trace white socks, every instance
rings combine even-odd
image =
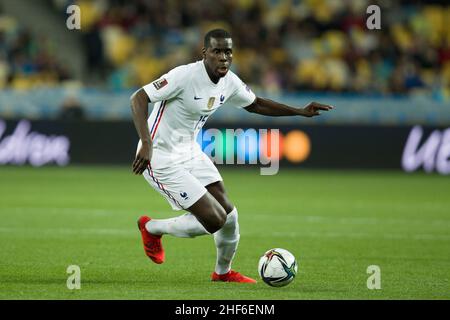
[[[214,233],[214,240],[216,245],[217,253],[217,257],[215,271],[218,274],[224,274],[230,271],[231,267],[232,260],[234,257],[238,244],[240,236],[239,231],[238,217],[238,213],[235,207],[227,216],[227,220],[221,229]]]
[[[157,220],[151,219],[145,226],[148,232],[154,235],[158,235],[169,234],[178,237],[191,238],[202,235],[210,234],[197,219],[192,213],[187,213],[177,217],[167,219]]]
[[[238,215],[237,209],[235,207],[228,215],[225,223],[222,228],[213,234],[217,252],[217,257],[215,271],[218,274],[224,274],[230,271],[232,260],[234,257],[239,241],[240,236],[239,232]],[[210,234],[197,219],[192,213],[186,213],[186,214],[173,218],[158,220],[152,219],[145,226],[148,232],[154,235],[158,235],[169,234],[173,236],[180,237],[191,238],[202,235]]]

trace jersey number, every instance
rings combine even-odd
[[[198,130],[202,128],[207,119],[209,115],[205,115],[201,116],[199,120],[196,124],[195,126],[195,130]]]

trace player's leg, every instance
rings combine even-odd
[[[207,191],[206,191],[204,195],[197,201],[193,205],[188,208],[188,211],[192,213],[204,227],[208,232],[212,234],[221,229],[226,221],[227,216],[226,212],[219,202],[216,199],[216,198]]]
[[[207,189],[227,211],[227,218],[223,227],[213,235],[217,252],[215,271],[213,274],[213,280],[218,280],[219,276],[228,274],[231,270],[231,264],[236,253],[240,237],[238,218],[238,211],[227,197],[224,185],[222,181],[218,181],[207,186],[206,187]]]
[[[185,210],[193,205],[200,199],[204,198],[207,191],[205,187],[194,177],[182,167],[172,166],[167,168],[154,170],[150,167],[142,174],[148,183],[164,197],[171,205],[174,210]],[[141,234],[145,252],[148,257],[156,263],[163,263],[165,259],[165,255],[161,240],[162,235],[169,234],[178,237],[196,237],[194,236],[209,234],[207,230],[191,212],[177,217],[166,219],[153,219],[147,216],[140,217],[138,221],[138,226]],[[160,159],[162,163],[166,163]]]
[[[231,265],[237,249],[240,237],[238,218],[238,211],[228,198],[223,181],[217,169],[208,157],[202,155],[202,159],[197,164],[193,166],[192,174],[196,176],[206,187],[208,191],[218,202],[227,214],[225,223],[218,231],[213,234],[217,252],[215,271],[212,276],[212,280],[217,281],[227,281],[240,282],[255,283],[256,281],[231,270]]]
[[[222,181],[218,181],[206,186],[206,189],[211,193],[227,212],[227,218],[225,223],[221,229],[214,234],[214,239],[217,251],[217,256],[215,269],[215,273],[219,274],[219,275],[228,273],[231,269],[231,264],[237,249],[240,237],[238,218],[238,214],[237,210],[228,198]]]
[[[144,215],[139,219],[138,224],[142,237],[145,251],[148,257],[156,263],[163,263],[165,258],[164,251],[161,242],[161,236],[167,234],[178,237],[193,237],[213,233],[220,229],[226,221],[226,213],[220,204],[195,177],[191,174],[183,167],[172,166],[171,168],[157,169],[153,170],[150,166],[143,174],[145,178],[153,188],[166,198],[175,210],[185,209],[191,212],[177,217],[166,219],[153,219]]]
[[[146,224],[149,232],[155,235],[159,235],[168,234],[179,237],[192,237],[215,232],[222,227],[226,219],[226,213],[222,207],[217,201],[197,179],[183,167],[173,167],[169,169],[160,170],[149,168],[144,172],[144,176],[151,186],[163,195],[170,204],[174,210],[186,210],[191,212],[174,218],[159,220],[152,220]]]
[[[234,204],[230,201],[226,192],[225,187],[223,181],[220,180],[212,183],[206,186],[206,188],[211,195],[216,199],[228,215],[232,212],[234,208]]]
[[[190,207],[191,212],[174,218],[156,220],[143,215],[138,222],[138,226],[141,231],[145,251],[148,257],[154,262],[159,264],[164,262],[165,258],[165,254],[161,242],[162,235],[167,234],[178,237],[190,237],[190,238],[215,232],[222,227],[226,219],[225,212],[218,202],[207,192]]]
[[[191,206],[185,210],[190,212],[173,218],[159,220],[153,219],[146,225],[147,229],[151,234],[158,235],[168,234],[173,236],[190,238],[202,235],[214,233],[222,227],[226,219],[226,213],[214,197],[206,191],[205,194]]]

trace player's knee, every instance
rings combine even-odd
[[[217,201],[219,202],[227,214],[231,212],[234,208],[234,206],[229,200],[227,196],[223,193],[216,196]]]
[[[211,215],[211,219],[210,219],[205,227],[210,234],[214,233],[222,228],[226,221],[227,216],[225,210],[222,208],[216,208],[213,215]]]
[[[229,202],[227,198],[226,201],[224,203],[223,207],[227,214],[231,213],[234,210],[234,206],[230,201]]]

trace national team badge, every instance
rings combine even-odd
[[[168,84],[168,81],[164,78],[157,80],[152,83],[156,89],[157,90],[159,90],[160,89]]]
[[[208,109],[211,109],[213,106],[215,101],[215,97],[210,97],[208,101],[208,106],[207,104]]]
[[[187,193],[185,192],[180,192],[180,196],[185,200],[188,200],[189,198]]]

